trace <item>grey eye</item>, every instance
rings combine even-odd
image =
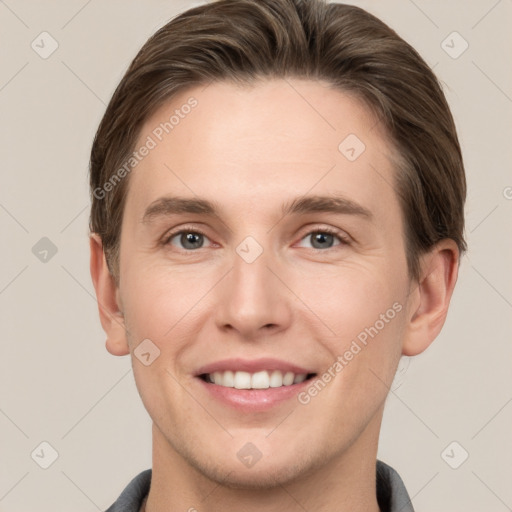
[[[191,231],[183,231],[173,235],[173,236],[169,238],[168,243],[174,245],[173,242],[174,239],[178,239],[183,249],[190,250],[198,249],[202,247],[204,243],[205,236],[200,233],[195,232]]]
[[[332,247],[334,241],[334,237],[332,234],[320,232],[318,232],[309,235],[312,241],[312,246],[317,249],[322,249],[326,247]]]

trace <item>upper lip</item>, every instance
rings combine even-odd
[[[297,365],[281,360],[273,358],[262,358],[250,360],[239,358],[233,358],[217,361],[200,367],[197,371],[197,375],[210,374],[215,372],[234,371],[244,371],[250,373],[254,373],[266,370],[278,370],[282,372],[292,372],[295,374],[309,374],[314,372]]]

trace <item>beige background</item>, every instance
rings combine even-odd
[[[0,512],[94,511],[107,509],[132,477],[151,465],[150,422],[134,385],[129,357],[117,358],[106,353],[88,268],[87,221],[88,212],[87,165],[92,138],[111,94],[132,58],[148,36],[178,12],[198,3],[174,0],[56,0],[43,2],[10,0],[0,2],[1,67],[0,72],[1,159],[0,218],[2,243],[0,277],[1,350],[0,367]],[[353,2],[380,16],[418,49],[443,82],[455,116],[465,156],[469,186],[467,209],[467,238],[471,249],[463,262],[448,321],[437,341],[422,355],[409,362],[390,394],[383,426],[379,456],[401,472],[417,512],[497,512],[512,510],[512,387],[511,383],[512,285],[510,273],[512,200],[512,67],[512,0],[444,1],[388,0]],[[30,45],[45,30],[59,43],[56,51],[44,60]],[[470,46],[455,60],[441,45],[456,30]],[[31,250],[42,237],[49,238],[58,250],[43,263]],[[59,453],[56,461],[46,470],[37,464],[48,460],[50,449],[39,444],[45,440]],[[453,36],[446,41],[452,54],[463,48],[464,40]],[[461,461],[464,449],[470,456],[457,470],[449,467]]]

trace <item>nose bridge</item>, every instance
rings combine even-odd
[[[272,256],[268,247],[264,249],[252,239],[243,242],[236,248],[236,255],[233,262],[232,280],[236,293],[242,298],[254,300],[259,296],[263,299],[265,290],[269,290],[269,277],[272,275],[268,268],[272,263]]]
[[[222,304],[219,304],[217,319],[220,328],[229,326],[235,329],[247,337],[255,336],[259,330],[271,326],[276,330],[284,327],[289,321],[290,315],[285,288],[270,269],[276,266],[275,258],[269,246],[261,244],[253,237],[247,237],[236,248],[233,260],[233,268],[227,277]]]

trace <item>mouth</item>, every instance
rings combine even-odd
[[[271,388],[289,387],[298,384],[302,383],[315,377],[317,373],[296,373],[289,371],[284,372],[279,370],[265,370],[252,373],[245,371],[234,371],[228,370],[226,371],[218,371],[211,373],[205,373],[198,375],[202,380],[207,383],[228,388],[232,388],[240,390],[265,390]]]
[[[280,360],[269,358],[264,358],[256,360],[230,359],[210,364],[199,369],[195,375],[203,390],[211,400],[212,398],[220,404],[245,412],[259,412],[268,411],[287,401],[295,399],[300,390],[308,386],[318,374],[308,369]]]

